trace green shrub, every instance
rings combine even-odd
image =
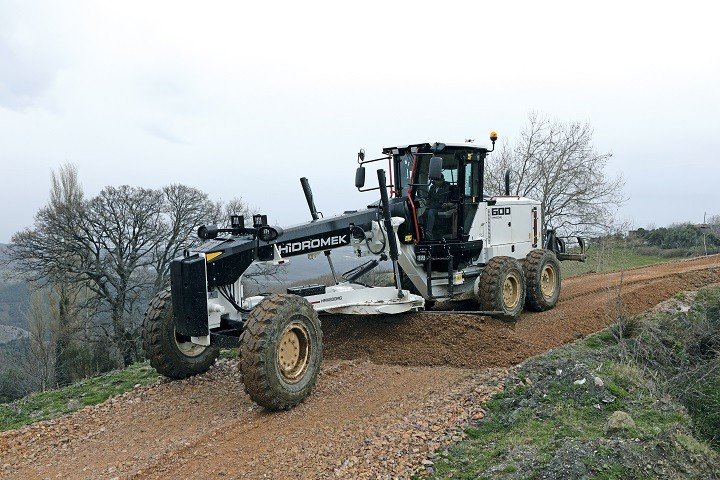
[[[700,436],[706,439],[712,446],[720,451],[720,376],[716,376],[714,379],[706,383],[693,385],[691,389],[683,397],[684,403],[690,415],[693,419],[694,428]]]
[[[641,368],[647,376],[651,377],[656,388],[678,399],[686,408],[692,418],[696,433],[716,447],[720,447],[720,287],[712,287],[699,290],[689,312],[657,313],[632,323],[623,319],[611,329],[619,340],[619,351],[624,362]]]

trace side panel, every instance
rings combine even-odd
[[[202,255],[195,255],[185,258],[178,258],[172,261],[170,266],[171,276],[171,289],[173,309],[175,319],[176,331],[182,335],[198,337],[209,335],[205,259]]]
[[[495,256],[508,256],[520,259],[524,258],[530,250],[537,247],[542,236],[540,230],[541,220],[538,213],[539,203],[533,200],[521,197],[496,197],[495,204],[487,206],[486,216],[488,229],[487,233],[488,237],[484,259],[486,261]]]
[[[529,204],[520,204],[513,207],[513,211],[511,217],[512,226],[511,243],[517,243],[528,242],[532,243],[533,239],[532,211],[533,205]]]
[[[488,219],[490,235],[490,243],[492,246],[508,244],[513,242],[512,214],[513,208],[518,208],[505,205],[499,205],[487,206]]]

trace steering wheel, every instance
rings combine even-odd
[[[424,185],[420,186],[416,187],[415,195],[416,199],[421,200],[425,200],[429,198],[429,187]]]

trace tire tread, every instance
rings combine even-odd
[[[267,358],[273,352],[268,343],[270,337],[277,327],[276,318],[283,314],[283,310],[294,307],[301,309],[304,302],[317,320],[317,314],[305,299],[296,295],[284,294],[272,294],[261,301],[252,311],[248,317],[245,329],[241,337],[240,346],[240,369],[245,391],[257,404],[272,410],[287,410],[302,402],[309,394],[315,383],[315,378],[311,379],[304,395],[295,396],[291,398],[275,386],[268,375],[266,366],[268,361],[274,361],[274,358]],[[317,332],[319,343],[312,347],[318,350],[319,357],[318,365],[322,358],[322,331],[318,327]]]
[[[163,342],[163,335],[170,326],[167,322],[172,322],[172,318],[168,318],[168,310],[171,306],[171,293],[169,288],[159,292],[151,301],[144,315],[142,333],[142,346],[150,365],[163,375],[175,379],[183,379],[207,371],[219,355],[219,348],[213,346],[207,347],[208,351],[204,353],[193,362],[182,362],[176,356],[167,351],[167,347]]]
[[[555,306],[559,292],[554,302],[548,302],[542,294],[538,273],[549,256],[551,256],[556,267],[559,285],[561,285],[560,269],[558,262],[553,253],[548,250],[542,249],[535,249],[528,253],[523,263],[523,269],[527,286],[526,297],[526,309],[539,312],[549,310]]]
[[[516,259],[508,256],[497,256],[492,258],[488,261],[483,269],[476,294],[479,301],[483,308],[493,311],[499,311],[504,310],[501,298],[502,283],[504,282],[504,272],[510,265],[520,271],[521,277],[524,277],[522,268]],[[525,286],[521,284],[521,305],[524,297],[524,292]]]

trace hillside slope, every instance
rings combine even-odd
[[[664,302],[651,313],[622,322],[586,339],[529,359],[514,370],[505,381],[505,390],[488,401],[486,416],[467,430],[469,438],[446,451],[432,469],[432,478],[477,479],[486,478],[516,480],[531,478],[556,479],[576,478],[599,479],[665,479],[670,478],[703,479],[720,478],[720,454],[712,449],[709,443],[715,441],[720,452],[720,437],[715,437],[720,421],[717,411],[720,406],[720,391],[715,390],[714,396],[703,395],[713,381],[718,382],[720,375],[698,371],[699,382],[688,378],[692,372],[681,366],[682,378],[676,376],[675,368],[687,361],[699,368],[705,362],[712,373],[714,359],[702,355],[693,347],[708,334],[718,336],[720,319],[712,315],[710,332],[704,326],[708,310],[720,308],[720,286],[700,291],[704,300],[696,301],[693,295]],[[671,353],[674,361],[662,362],[666,353]]]

